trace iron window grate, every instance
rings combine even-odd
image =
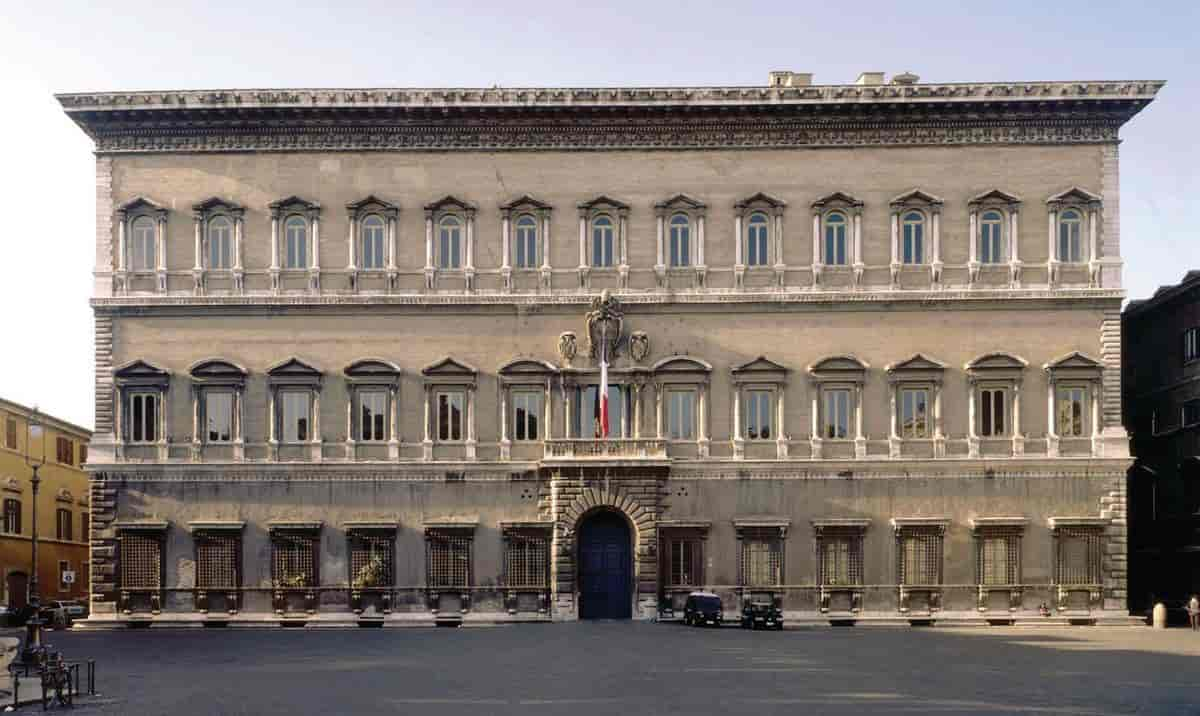
[[[506,583],[509,588],[531,588],[544,589],[548,587],[549,559],[549,536],[545,531],[509,532],[506,545],[505,562]]]
[[[976,541],[977,559],[977,583],[984,586],[999,586],[1020,584],[1022,579],[1020,554],[1021,550],[1021,530],[1012,530],[993,529],[981,531]]]
[[[317,582],[316,558],[316,537],[304,534],[281,534],[277,533],[272,536],[272,581],[277,588],[304,588],[316,586]]]
[[[773,530],[772,534],[747,534],[742,541],[739,569],[740,586],[761,587],[782,585],[783,541]]]
[[[238,565],[241,541],[239,536],[222,534],[201,534],[196,535],[196,586],[200,589],[235,589],[240,586]]]
[[[1061,527],[1057,531],[1056,583],[1060,585],[1095,585],[1102,583],[1102,574],[1103,532],[1101,528],[1091,527]]]
[[[157,537],[135,534],[123,534],[120,538],[120,571],[121,589],[160,589],[162,585],[162,566],[161,543]]]
[[[940,585],[942,580],[943,546],[943,538],[940,528],[906,528],[898,534],[897,566],[898,580],[901,585]]]
[[[460,531],[446,530],[430,530],[427,534],[427,557],[426,562],[427,580],[429,587],[438,588],[470,587],[471,582],[471,559],[472,537]]]
[[[820,584],[824,586],[858,586],[863,584],[864,579],[863,572],[863,538],[861,532],[841,533],[826,531],[817,541],[819,565]]]
[[[358,532],[350,534],[350,564],[351,584],[354,589],[365,589],[389,587],[394,584],[395,540],[392,534],[376,534]]]

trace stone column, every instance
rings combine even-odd
[[[574,389],[569,389],[564,391],[564,419],[563,434],[566,439],[576,438],[573,428],[573,403]]]
[[[935,383],[933,387],[933,435],[934,457],[943,457],[945,452],[945,440],[942,409],[942,388],[941,383]]]
[[[894,458],[899,457],[901,445],[898,427],[898,415],[897,406],[899,387],[895,384],[889,384],[889,407],[890,411],[889,422],[889,448],[890,456]]]
[[[1059,437],[1056,431],[1055,398],[1055,382],[1052,378],[1048,383],[1047,400],[1047,457],[1059,457]]]
[[[244,387],[233,390],[234,419],[235,421],[234,430],[233,457],[234,461],[241,462],[245,460],[244,412]]]
[[[198,463],[201,459],[201,426],[200,403],[201,397],[200,390],[197,386],[193,385],[191,389],[192,410],[191,460]]]
[[[940,288],[943,265],[941,258],[940,223],[940,218],[941,212],[940,207],[935,207],[932,211],[932,216],[933,252],[931,266],[931,281],[934,288]]]
[[[891,286],[894,290],[898,285],[898,279],[900,267],[899,240],[899,213],[894,207],[891,213],[890,227],[891,235],[890,245],[891,249],[891,261],[890,265],[891,277]]]
[[[1058,261],[1056,245],[1056,236],[1057,218],[1058,212],[1056,208],[1051,208],[1048,214],[1048,258],[1047,262],[1048,282],[1051,286],[1057,281],[1057,269]]]
[[[1100,260],[1098,238],[1098,210],[1094,207],[1089,209],[1088,214],[1089,252],[1089,285],[1096,286],[1099,282],[1099,270]]]
[[[399,431],[399,410],[398,389],[396,385],[390,385],[388,391],[388,433],[389,455],[389,460],[397,460],[399,457],[400,442]]]
[[[269,270],[272,290],[278,292],[280,288],[280,256],[279,233],[279,217],[277,213],[273,211],[271,219],[271,262]]]
[[[978,218],[978,208],[972,207],[969,211],[969,252],[968,275],[969,285],[973,285],[978,279],[980,269],[978,255],[978,245],[980,240],[980,236]]]
[[[466,287],[468,291],[474,290],[475,269],[474,264],[474,242],[475,210],[467,210],[466,215],[466,237],[465,268],[464,272],[466,283]]]
[[[663,210],[660,209],[656,211],[656,259],[655,270],[661,284],[666,270],[664,255],[664,223],[665,219]]]
[[[167,289],[166,240],[166,214],[164,210],[155,220],[156,234],[156,264],[157,290],[164,293]]]
[[[465,455],[466,459],[471,460],[476,459],[476,447],[477,443],[476,434],[476,394],[476,386],[470,384],[466,391],[466,421],[467,435]]]
[[[642,384],[635,383],[631,386],[632,400],[633,425],[632,436],[633,439],[641,439],[642,415]]]
[[[347,244],[349,261],[348,259],[347,271],[352,272],[356,271],[357,253],[356,231],[357,217],[352,214],[348,218],[348,229]]]
[[[979,456],[979,452],[980,446],[979,441],[977,413],[978,393],[978,388],[975,379],[968,377],[968,457],[975,458]]]
[[[429,210],[425,210],[425,252],[426,256],[424,269],[426,288],[428,290],[433,290],[436,272],[434,264],[434,247],[433,212]]]
[[[349,398],[346,405],[346,459],[353,460],[357,457],[355,447],[356,443],[353,418],[355,397],[356,392],[355,388],[350,387],[349,392]]]
[[[664,401],[665,385],[658,382],[655,386],[655,401],[656,423],[656,437],[660,440],[664,439]]]
[[[819,288],[822,267],[821,242],[820,230],[821,226],[821,215],[819,211],[814,210],[812,217],[812,257],[813,289]]]
[[[508,427],[508,404],[511,393],[507,386],[503,383],[500,383],[498,396],[499,400],[500,430],[500,460],[507,460],[511,459],[511,445]]]
[[[865,264],[862,249],[862,214],[861,209],[855,208],[853,216],[854,267],[853,265],[854,277],[854,284],[855,288],[860,288],[865,270]]]
[[[775,261],[774,266],[777,287],[783,288],[786,274],[786,266],[783,248],[783,215],[781,209],[776,208],[773,215],[775,227],[774,235]]]
[[[777,386],[776,397],[776,424],[775,431],[776,435],[777,455],[777,459],[784,459],[788,457],[789,448],[787,434],[784,429],[785,414],[785,386],[781,384]]]
[[[501,273],[505,290],[512,290],[511,275],[512,269],[510,259],[511,252],[510,241],[510,213],[507,209],[502,212],[502,258]]]
[[[398,276],[398,269],[396,259],[397,250],[396,241],[396,233],[397,217],[394,212],[387,217],[387,287],[389,291],[393,291],[397,288]]]
[[[866,440],[863,429],[864,414],[863,407],[863,385],[860,383],[856,383],[854,392],[855,430],[855,454],[857,458],[866,458]]]
[[[1019,456],[1024,454],[1024,437],[1022,433],[1021,422],[1021,383],[1018,381],[1013,384],[1012,389],[1013,393],[1011,410],[1012,450],[1014,456]]]
[[[312,389],[311,394],[312,414],[311,459],[315,462],[320,462],[322,459],[322,446],[321,425],[320,418],[321,412],[320,389]]]
[[[743,259],[743,246],[744,242],[743,233],[743,211],[737,210],[735,217],[735,234],[734,238],[735,248],[735,264],[734,268],[735,276],[735,288],[742,288],[744,276],[745,267]]]
[[[708,457],[709,451],[710,441],[708,437],[707,422],[707,406],[708,384],[701,384],[697,392],[697,423],[698,455],[703,458]]]
[[[545,385],[543,403],[543,430],[542,440],[548,440],[552,439],[552,421],[553,417],[552,410],[552,378],[547,377]]]
[[[1091,431],[1092,455],[1098,457],[1103,455],[1103,449],[1101,411],[1101,382],[1097,381],[1092,384],[1090,392]]]
[[[812,393],[811,397],[810,442],[811,457],[815,459],[820,459],[822,455],[822,440],[820,426],[820,384],[816,383],[811,384]]]
[[[702,212],[697,218],[697,246],[696,265],[698,280],[701,287],[705,286],[706,280],[705,243],[705,232],[706,217]]]
[[[1010,284],[1012,288],[1018,288],[1020,285],[1020,271],[1021,263],[1019,251],[1019,208],[1013,207],[1009,214],[1009,222],[1010,226],[1009,233],[1010,261]]]
[[[542,244],[541,285],[543,290],[549,291],[552,286],[551,282],[552,278],[552,269],[550,261],[551,247],[551,224],[549,212],[543,210],[540,217],[542,225]]]
[[[128,270],[127,259],[127,243],[126,232],[127,218],[124,211],[117,212],[118,232],[117,271],[124,272]]]
[[[312,233],[312,246],[310,270],[309,290],[313,292],[320,292],[320,257],[319,253],[320,239],[320,220],[319,215],[313,213],[310,218]]]
[[[580,209],[579,214],[579,252],[578,279],[580,289],[586,288],[589,267],[588,263],[587,244],[587,234],[588,212],[584,209]]]
[[[203,215],[199,213],[193,213],[194,233],[194,265],[192,270],[193,276],[193,291],[195,295],[202,295],[204,286],[203,235],[202,237],[203,225]]]
[[[619,219],[618,223],[619,229],[618,239],[619,243],[620,263],[618,271],[619,273],[619,284],[621,288],[627,288],[629,268],[627,257],[627,211],[623,209],[619,211]]]
[[[278,389],[273,386],[268,389],[268,446],[269,456],[272,461],[278,459],[278,444],[279,440],[278,431]]]
[[[423,453],[423,460],[428,461],[433,460],[432,421],[432,386],[428,384],[424,385],[423,408],[423,437],[422,441]]]
[[[735,383],[733,394],[733,416],[732,414],[733,436],[732,442],[733,448],[733,457],[741,460],[744,456],[744,447],[745,439],[743,435],[741,399],[742,386]]]

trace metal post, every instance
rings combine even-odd
[[[29,605],[33,610],[33,615],[26,623],[26,634],[25,643],[22,653],[22,661],[26,664],[32,663],[42,645],[42,621],[40,615],[40,595],[38,575],[38,497],[40,482],[39,469],[45,462],[45,435],[36,406],[27,420],[27,432],[25,448],[25,462],[31,468],[32,508],[31,571]],[[32,439],[39,436],[42,442],[40,459],[32,454]]]

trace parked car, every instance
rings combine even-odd
[[[708,592],[697,591],[689,594],[685,603],[684,623],[691,626],[702,626],[709,625],[721,627],[723,618],[723,609],[720,597],[715,594]]]
[[[49,627],[64,627],[70,624],[70,616],[68,611],[66,602],[55,600],[45,602],[41,606],[41,617]]]
[[[760,627],[783,630],[783,617],[781,608],[774,600],[757,600],[753,599],[746,602],[743,607],[741,621],[742,628],[756,629]]]
[[[67,615],[71,620],[86,618],[88,615],[88,609],[86,604],[80,601],[74,600],[63,602]]]

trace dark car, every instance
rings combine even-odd
[[[770,628],[779,630],[783,629],[783,619],[782,610],[778,604],[772,600],[750,600],[743,605],[741,624],[742,628]]]
[[[707,592],[693,592],[688,595],[685,607],[684,623],[693,626],[699,626],[710,625],[718,627],[722,625],[723,615],[723,610],[720,598],[715,594]]]

